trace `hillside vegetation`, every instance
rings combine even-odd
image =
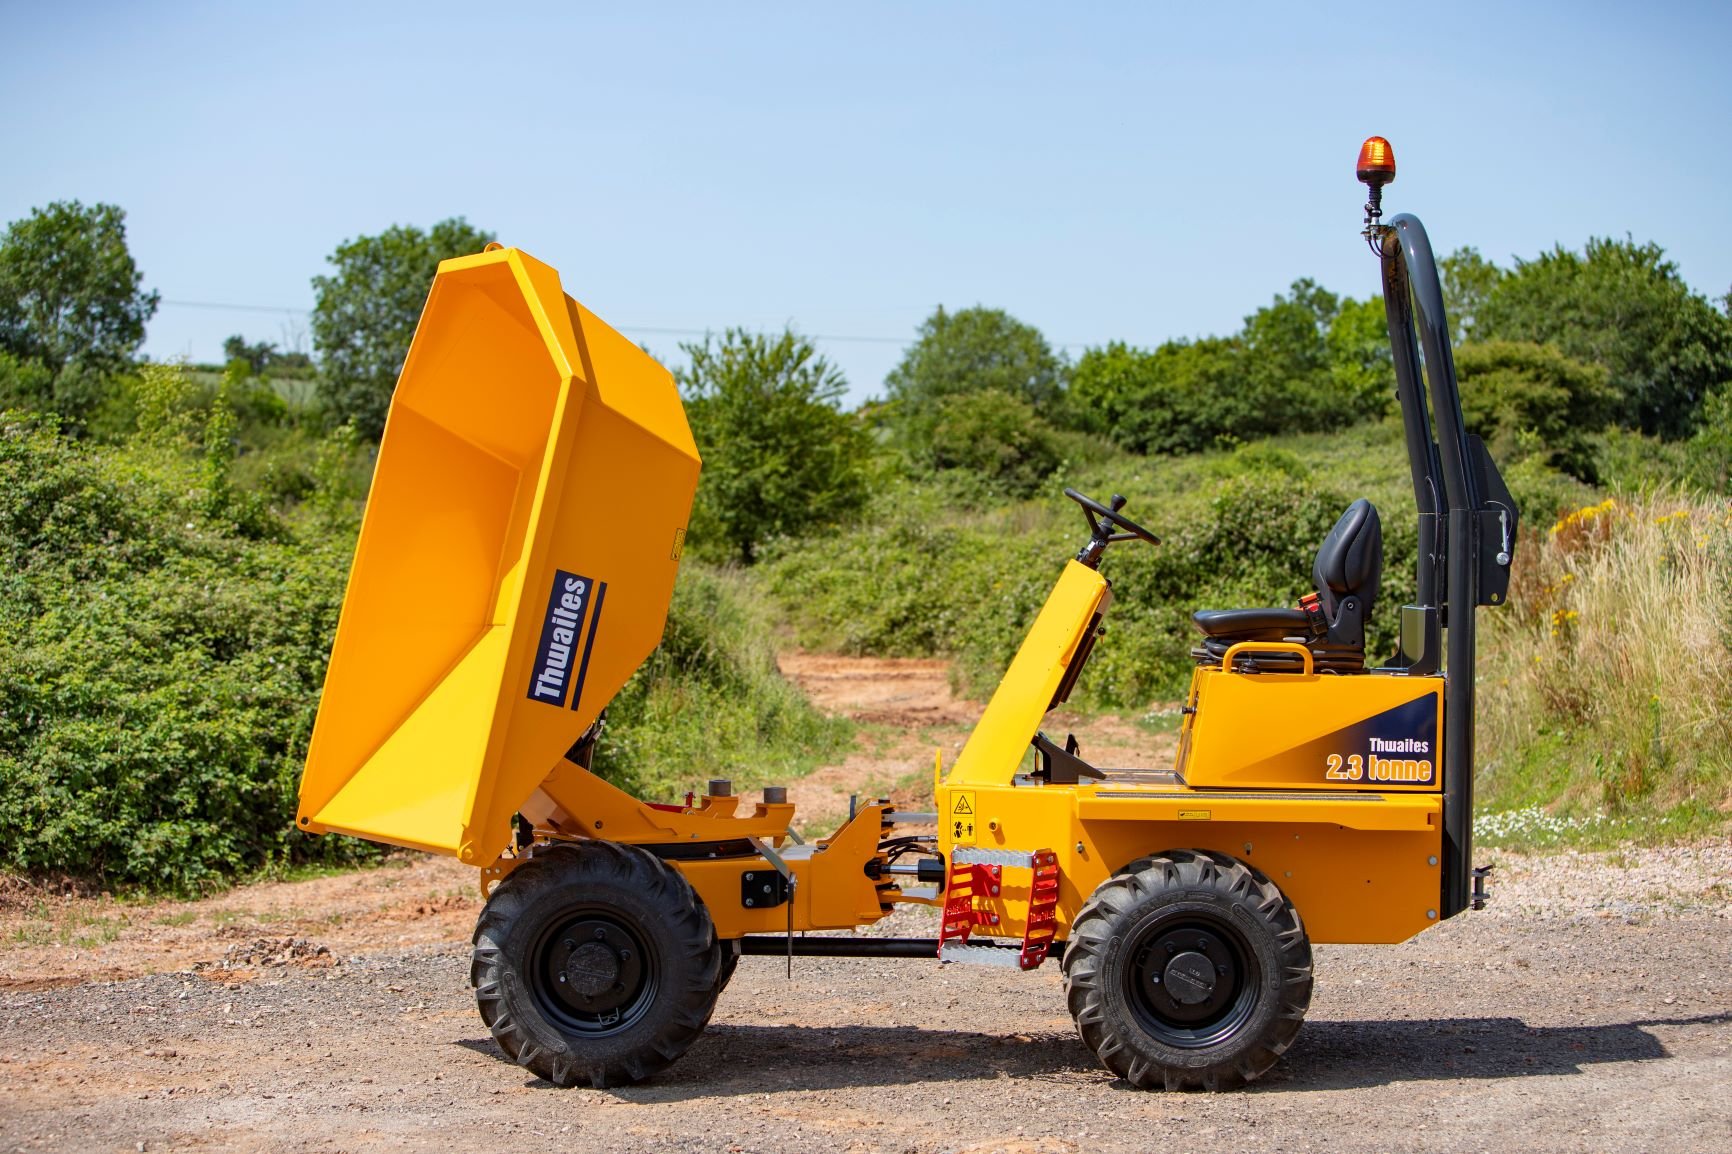
[[[597,767],[630,788],[665,797],[720,773],[751,783],[793,777],[849,748],[850,726],[821,716],[776,672],[776,642],[855,653],[950,656],[963,689],[986,695],[1083,532],[1065,484],[1103,499],[1118,491],[1163,545],[1118,545],[1105,561],[1118,602],[1077,704],[1142,717],[1179,696],[1189,675],[1194,608],[1287,604],[1307,589],[1316,546],[1351,498],[1370,496],[1384,515],[1384,587],[1370,634],[1373,660],[1392,652],[1397,609],[1414,591],[1414,517],[1380,300],[1343,298],[1304,278],[1248,315],[1239,332],[1136,348],[1114,341],[1069,360],[1032,327],[992,307],[934,310],[875,401],[847,412],[843,376],[800,334],[728,331],[687,347],[676,373],[705,462],[664,644],[612,704]],[[234,335],[224,364],[192,368],[139,362],[136,352],[157,302],[127,250],[121,210],[67,202],[36,211],[0,236],[0,786],[0,869],[122,886],[192,890],[265,869],[365,858],[372,846],[296,833],[289,822],[379,432],[432,268],[491,239],[460,218],[343,241],[316,283],[313,355]],[[1511,604],[1484,614],[1479,755],[1486,836],[1523,844],[1685,834],[1723,826],[1732,807],[1727,748],[1727,483],[1732,474],[1732,318],[1685,284],[1655,245],[1595,239],[1501,269],[1466,248],[1442,262],[1467,419],[1497,455],[1525,515]]]

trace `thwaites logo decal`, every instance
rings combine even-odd
[[[1433,785],[1437,780],[1438,759],[1435,748],[1438,718],[1436,696],[1429,694],[1342,729],[1323,741],[1324,775],[1326,781],[1374,784]]]
[[[607,585],[560,569],[556,570],[548,597],[543,626],[527,693],[528,699],[557,707],[564,707],[569,699],[571,709],[578,709],[601,615]]]

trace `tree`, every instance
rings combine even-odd
[[[1560,246],[1518,266],[1495,283],[1470,334],[1476,339],[1499,339],[1553,344],[1570,357],[1602,366],[1619,398],[1617,421],[1666,438],[1685,437],[1695,425],[1702,402],[1711,391],[1732,382],[1732,322],[1703,297],[1689,289],[1657,244],[1594,238],[1581,255]]]
[[[841,411],[837,402],[846,390],[845,378],[805,339],[788,330],[774,337],[731,328],[719,338],[680,346],[690,359],[676,374],[687,402],[687,414],[704,461],[691,532],[693,547],[730,555],[746,565],[752,563],[760,546],[771,537],[799,535],[861,509],[868,494],[866,466],[872,443],[856,417]]]
[[[1246,349],[1237,337],[1168,341],[1150,352],[1117,342],[1083,353],[1072,373],[1070,405],[1085,426],[1107,432],[1121,447],[1140,453],[1187,453],[1205,451],[1229,437],[1250,438],[1278,430],[1248,382]]]
[[[1479,335],[1476,328],[1487,302],[1505,275],[1504,271],[1483,257],[1475,247],[1461,247],[1438,262],[1438,266],[1452,342],[1456,346]]]
[[[1038,410],[1048,409],[1061,397],[1066,369],[1038,329],[1017,320],[1004,311],[977,306],[950,314],[941,306],[919,327],[917,339],[885,381],[889,396],[907,414],[932,405],[944,397],[993,390],[1025,399]]]
[[[334,275],[313,277],[316,300],[311,322],[314,343],[322,361],[318,389],[333,424],[352,422],[364,437],[377,441],[382,432],[391,397],[439,261],[480,251],[495,238],[458,217],[436,223],[427,233],[411,226],[395,226],[376,236],[363,236],[342,244],[326,259],[335,269]]]
[[[1712,492],[1725,494],[1732,490],[1732,390],[1721,390],[1710,394],[1705,400],[1699,425],[1688,443],[1686,459],[1691,480]]]
[[[251,375],[261,375],[267,366],[276,361],[277,347],[274,343],[260,342],[249,344],[241,334],[233,334],[225,340],[223,345],[225,360],[231,364],[236,361],[245,362]]]
[[[941,397],[928,416],[919,417],[916,458],[935,471],[957,470],[974,474],[988,491],[1020,497],[1033,493],[1059,467],[1061,456],[1050,427],[1037,416],[1031,404],[1022,396],[991,390]]]
[[[1572,359],[1553,347],[1524,342],[1478,341],[1465,344],[1454,354],[1467,429],[1483,437],[1506,462],[1520,453],[1519,438],[1528,436],[1546,453],[1546,464],[1591,483],[1596,481],[1592,435],[1607,428],[1619,400],[1602,367]]]
[[[126,367],[144,339],[145,324],[158,307],[159,295],[141,290],[142,276],[127,249],[123,210],[107,203],[86,207],[73,200],[33,210],[28,218],[12,222],[0,240],[0,352],[8,355],[13,366],[5,374],[30,385],[15,384],[9,391],[30,399],[32,407],[49,408],[76,420],[96,405],[107,391],[106,376]]]
[[[1357,418],[1378,418],[1389,410],[1395,391],[1395,377],[1384,303],[1382,297],[1372,297],[1364,302],[1344,298],[1325,335],[1330,377],[1334,394],[1347,413]]]

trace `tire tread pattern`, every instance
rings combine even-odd
[[[1228,1090],[1247,1084],[1266,1072],[1293,1043],[1309,1005],[1313,983],[1312,951],[1297,911],[1271,880],[1247,864],[1225,854],[1203,850],[1173,850],[1132,861],[1099,886],[1084,905],[1075,921],[1062,962],[1067,1003],[1083,1040],[1110,1070],[1138,1088]],[[1233,899],[1241,908],[1254,913],[1272,935],[1278,955],[1277,1010],[1261,1033],[1239,1045],[1224,1042],[1219,1060],[1206,1064],[1184,1065],[1161,1062],[1138,1049],[1142,1029],[1113,1011],[1104,976],[1107,952],[1121,947],[1124,928],[1139,904],[1161,893],[1202,890]]]
[[[544,846],[497,885],[480,916],[473,935],[471,979],[481,1017],[506,1056],[550,1082],[567,1087],[584,1083],[600,1088],[641,1082],[679,1058],[704,1030],[714,1009],[721,958],[711,918],[689,883],[678,871],[646,851],[606,840]],[[540,1013],[514,964],[524,936],[535,936],[522,922],[562,893],[632,893],[658,912],[658,928],[684,957],[663,962],[664,983],[658,999],[673,999],[666,1008],[652,1007],[643,1036],[624,1050],[563,1033]],[[685,973],[684,982],[665,980]]]

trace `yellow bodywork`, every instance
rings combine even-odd
[[[510,820],[521,813],[544,841],[599,838],[648,847],[686,875],[709,910],[719,936],[852,927],[878,920],[897,901],[943,902],[902,888],[885,871],[880,842],[894,827],[886,803],[867,804],[833,836],[808,847],[789,844],[793,807],[712,795],[663,806],[633,798],[564,757],[661,638],[700,464],[673,379],[659,364],[564,294],[555,272],[516,249],[501,249],[442,263],[393,398],[301,787],[299,824],[457,856],[480,867],[487,886],[521,863]],[[1069,561],[954,766],[936,780],[937,850],[1053,851],[1060,869],[1056,932],[1061,939],[1097,885],[1137,858],[1167,850],[1217,850],[1260,868],[1292,899],[1315,942],[1399,942],[1438,919],[1442,678],[1248,673],[1201,667],[1194,677],[1173,770],[1108,770],[1106,779],[1067,784],[1031,776],[1030,740],[1073,680],[1113,593],[1096,569]],[[998,893],[977,898],[984,935],[1020,937],[1029,919],[1030,873],[1009,865]],[[788,903],[746,905],[748,872],[784,872],[794,883]]]
[[[658,643],[663,630],[700,463],[672,377],[649,356],[563,293],[556,272],[516,249],[501,249],[441,263],[393,398],[301,785],[299,824],[490,863],[509,844],[511,817]]]
[[[948,857],[956,848],[1055,852],[1060,866],[1059,938],[1098,884],[1132,861],[1165,850],[1207,848],[1244,860],[1272,878],[1298,909],[1312,940],[1322,942],[1397,942],[1438,920],[1441,829],[1440,774],[1427,781],[1389,785],[1369,781],[1364,728],[1405,708],[1429,738],[1432,765],[1440,731],[1442,679],[1381,675],[1249,674],[1199,667],[1193,680],[1175,773],[1108,772],[1107,780],[1055,785],[1028,776],[1030,742],[1110,589],[1097,571],[1069,562],[951,772],[935,788],[941,851]],[[997,918],[975,933],[1016,938],[1025,932],[1030,873],[1007,869],[999,895],[976,903]],[[1339,759],[1341,778],[1330,778],[1332,756]],[[1402,762],[1423,760],[1416,751],[1399,755]],[[1360,777],[1348,778],[1357,758]]]

